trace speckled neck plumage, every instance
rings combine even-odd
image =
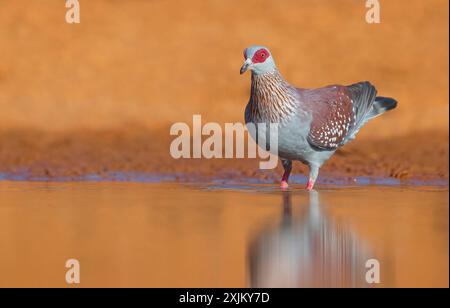
[[[277,69],[275,69],[271,72],[260,74],[252,74],[249,112],[251,119],[258,123],[263,122],[279,123],[295,112],[295,89],[285,81]]]

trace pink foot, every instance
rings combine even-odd
[[[310,180],[309,179],[307,185],[306,189],[309,191],[311,191],[313,189],[314,185],[314,181]]]
[[[288,189],[289,186],[287,181],[283,180],[282,179],[280,187],[284,190],[284,189]]]

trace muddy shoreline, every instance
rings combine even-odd
[[[262,171],[258,169],[258,159],[173,159],[169,152],[169,146],[174,137],[170,136],[167,129],[153,131],[137,128],[127,129],[98,131],[77,131],[61,133],[47,133],[34,130],[12,130],[0,132],[0,171],[4,180],[21,177],[25,180],[38,178],[50,180],[54,179],[77,180],[85,176],[89,176],[100,179],[114,179],[113,174],[153,174],[170,175],[173,179],[183,181],[196,178],[211,179],[252,179],[257,182],[277,182],[282,172],[281,165],[277,169]],[[388,178],[404,181],[412,180],[425,181],[439,180],[448,182],[449,162],[448,133],[430,131],[409,136],[375,140],[371,139],[356,140],[339,150],[321,169],[321,180],[331,177],[351,180],[356,177],[379,178]],[[307,174],[307,168],[300,163],[295,163],[293,176],[302,176]]]

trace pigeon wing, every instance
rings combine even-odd
[[[370,111],[376,96],[376,89],[368,82],[363,82],[347,86],[341,86],[335,85],[313,90],[300,90],[302,101],[306,106],[311,115],[312,119],[308,139],[311,146],[319,150],[335,150],[340,146],[353,139],[358,130],[365,122],[366,116]]]

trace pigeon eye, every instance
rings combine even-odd
[[[263,49],[260,49],[254,53],[253,58],[252,56],[253,63],[262,63],[266,61],[266,59],[270,57],[270,55],[268,51]]]

